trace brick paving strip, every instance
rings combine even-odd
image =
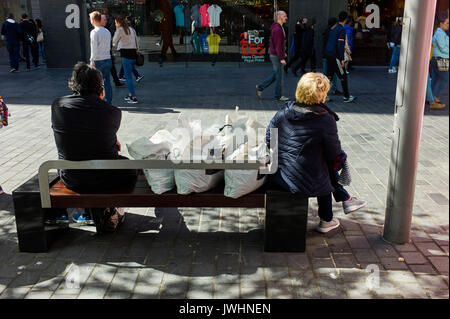
[[[342,225],[338,230],[324,236],[312,230],[318,221],[316,200],[311,199],[306,252],[297,254],[286,253],[274,254],[264,253],[262,247],[263,210],[189,209],[171,210],[161,232],[153,208],[130,209],[125,226],[117,234],[96,237],[93,227],[77,227],[57,242],[48,253],[30,254],[18,252],[16,231],[11,192],[36,173],[41,162],[57,158],[50,123],[50,104],[55,97],[69,94],[66,85],[71,70],[41,70],[32,73],[6,74],[0,93],[5,98],[12,114],[9,126],[0,130],[0,183],[8,194],[0,196],[0,298],[33,298],[50,299],[73,298],[312,298],[448,298],[449,178],[449,133],[448,108],[442,111],[425,110],[417,176],[411,243],[393,246],[382,239],[390,153],[396,77],[380,69],[357,69],[349,75],[351,92],[359,97],[357,103],[343,104],[338,96],[328,105],[340,115],[338,126],[343,149],[348,153],[353,181],[348,190],[354,196],[368,200],[368,207],[350,215],[344,215],[338,203],[333,208]],[[254,95],[254,85],[266,76],[271,67],[251,68],[238,68],[234,65],[219,65],[214,68],[147,67],[141,70],[146,79],[137,85],[137,94],[142,104],[128,106],[120,101],[126,90],[115,88],[113,104],[122,107],[123,115],[119,138],[123,146],[142,136],[149,136],[158,127],[175,127],[178,115],[203,119],[222,118],[237,106],[266,126],[281,104],[271,100],[272,88],[264,92],[265,99],[259,102]],[[285,94],[292,97],[297,81],[291,76],[287,76]],[[72,280],[75,272],[80,280],[75,285]],[[448,104],[448,95],[443,100]]]

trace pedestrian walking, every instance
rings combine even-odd
[[[113,41],[113,45],[117,47],[121,54],[122,61],[122,65],[124,69],[124,73],[129,93],[125,98],[125,101],[130,104],[137,104],[138,102],[135,91],[133,78],[132,77],[132,71],[133,67],[136,63],[137,54],[139,49],[138,42],[135,30],[129,26],[127,21],[125,20],[123,16],[117,16],[115,20],[116,27],[116,31],[114,35]]]
[[[330,31],[336,27],[338,23],[337,18],[333,17],[331,17],[328,21],[328,25],[322,33],[323,40],[322,55],[323,74],[327,75],[327,60],[325,57],[325,52],[326,46],[328,42]],[[337,88],[337,81],[338,79],[336,74],[334,74],[331,81],[331,88],[330,90],[333,95],[342,95],[342,91],[341,93]]]
[[[338,219],[333,216],[332,203],[332,194],[337,202],[342,202],[344,213],[348,214],[365,206],[368,202],[351,197],[337,179],[338,175],[334,168],[336,163],[341,163],[347,159],[341,148],[336,122],[340,118],[324,104],[330,87],[330,83],[327,77],[321,73],[307,73],[299,80],[296,91],[296,101],[289,101],[286,107],[278,111],[270,122],[266,135],[266,143],[270,146],[271,138],[270,131],[274,128],[278,129],[278,169],[276,173],[269,176],[269,181],[294,194],[301,196],[316,197],[318,204],[318,214],[320,218],[320,222],[316,229],[319,233],[326,233],[338,227],[340,223]]]
[[[20,27],[22,31],[22,40],[23,44],[22,48],[23,50],[23,54],[25,58],[27,70],[31,70],[30,55],[31,52],[31,61],[33,64],[34,68],[39,68],[39,50],[37,40],[38,31],[36,26],[33,20],[29,19],[28,20],[28,16],[25,12],[22,16],[22,22],[20,23]]]
[[[43,26],[42,21],[39,19],[35,19],[35,21],[38,33],[37,38],[38,47],[42,58],[43,63],[46,63],[46,57],[44,41]]]
[[[125,85],[120,82],[115,65],[115,58],[112,52],[112,38],[111,40],[110,49],[111,47],[110,53],[112,65],[111,70],[111,75],[115,84],[116,87],[122,87]],[[109,23],[109,20],[107,15],[102,13],[101,18],[101,25],[109,31],[112,37],[113,32],[111,23]]]
[[[354,20],[352,16],[349,16],[346,23],[344,27],[346,31],[347,39],[348,50],[346,50],[348,55],[350,58],[347,63],[346,68],[347,74],[349,74],[349,70],[353,70],[352,64],[351,55],[354,51]]]
[[[331,80],[335,73],[341,81],[342,86],[344,95],[343,102],[346,103],[354,101],[357,98],[349,94],[347,75],[345,71],[345,50],[346,32],[344,26],[346,21],[348,17],[348,13],[346,11],[342,11],[339,15],[338,20],[339,23],[330,32],[327,44],[325,50],[325,57],[327,60],[327,77]]]
[[[449,18],[446,11],[438,14],[438,19],[439,25],[432,39],[433,49],[433,54],[431,64],[432,68],[431,85],[433,95],[436,102],[441,104],[441,95],[444,89],[449,84],[449,37],[448,33],[449,29]],[[439,109],[443,107],[435,107]]]
[[[281,101],[287,101],[290,99],[282,95],[282,90],[284,78],[283,66],[286,65],[286,37],[283,25],[287,20],[287,14],[283,11],[278,11],[276,14],[276,22],[273,23],[271,27],[270,48],[269,50],[271,63],[272,63],[273,70],[270,76],[262,83],[256,86],[256,93],[259,99],[261,99],[263,90],[270,86],[271,84],[275,83],[275,99]]]
[[[8,109],[1,96],[0,97],[0,130],[3,126],[7,126],[8,124],[8,118],[9,114],[8,113]],[[0,184],[0,195],[4,194],[4,192]]]
[[[289,68],[291,68],[293,75],[297,78],[297,71],[299,67],[301,60],[301,54],[303,34],[304,29],[306,28],[307,18],[299,18],[297,24],[295,25],[294,32],[292,39],[293,43],[293,56],[289,59],[288,63],[283,67],[286,74]]]
[[[20,47],[21,31],[20,25],[14,20],[14,16],[11,12],[5,21],[2,25],[1,32],[2,37],[4,37],[6,41],[6,46],[9,54],[10,70],[11,73],[19,71]]]
[[[171,5],[168,0],[159,0],[160,8],[163,14],[163,17],[160,23],[160,29],[163,41],[162,40],[162,45],[159,64],[162,67],[164,60],[165,62],[167,52],[169,47],[174,58],[178,55],[173,44],[173,37],[174,15]]]
[[[388,72],[391,73],[396,73],[397,71],[397,66],[399,61],[401,45],[402,29],[402,25],[403,25],[401,17],[397,17],[392,29],[390,37],[390,46],[392,49],[392,56],[391,58]]]
[[[97,69],[102,73],[104,82],[106,102],[111,105],[113,97],[112,87],[110,81],[110,75],[112,67],[111,52],[111,33],[107,29],[102,26],[101,15],[99,11],[94,11],[89,14],[91,24],[95,28],[90,33],[90,38],[91,54],[90,59],[91,65]]]
[[[310,60],[311,69],[312,73],[316,71],[316,54],[314,46],[314,28],[316,22],[314,18],[309,20],[305,26],[305,28],[303,32],[301,50],[301,58],[300,67],[303,74],[307,73],[305,72],[306,63]]]

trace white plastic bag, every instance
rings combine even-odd
[[[171,133],[165,130],[160,130],[153,135],[150,139],[144,137],[137,140],[130,145],[127,145],[130,156],[137,160],[150,159],[157,159],[164,160],[168,159],[170,153],[175,142],[175,139]],[[155,194],[161,194],[171,190],[175,187],[174,170],[172,169],[143,169],[148,183]]]
[[[265,181],[265,176],[260,176],[258,170],[225,170],[224,178],[225,180],[225,184],[224,195],[233,198],[238,198],[254,191],[263,185]],[[249,152],[248,144],[241,145],[232,155],[227,158],[229,160],[257,160],[263,162],[266,160],[268,152],[267,146],[263,143],[258,146],[252,147]]]

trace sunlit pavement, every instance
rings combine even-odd
[[[368,200],[368,206],[350,215],[343,215],[342,205],[335,204],[334,212],[341,222],[341,228],[323,236],[313,230],[318,221],[316,200],[311,198],[306,253],[263,253],[262,246],[263,211],[255,209],[167,209],[159,212],[165,216],[161,230],[153,208],[129,209],[124,226],[115,235],[97,236],[93,227],[75,228],[53,245],[48,254],[19,253],[11,192],[35,174],[43,161],[57,158],[50,122],[50,106],[54,98],[70,93],[66,85],[72,70],[39,70],[9,74],[7,66],[0,66],[1,80],[0,91],[11,111],[10,125],[0,130],[0,183],[7,194],[0,196],[0,298],[312,298],[448,298],[449,180],[449,133],[448,108],[437,111],[425,110],[416,185],[411,242],[404,245],[391,245],[382,239],[393,123],[394,101],[397,75],[378,68],[356,69],[350,74],[350,91],[358,97],[357,102],[345,104],[338,95],[328,105],[339,114],[338,129],[343,148],[348,153],[353,183],[348,189],[352,196]],[[269,74],[271,66],[247,67],[230,64],[203,65],[167,64],[162,68],[147,62],[147,66],[139,70],[146,77],[136,85],[139,104],[129,106],[123,100],[127,88],[114,89],[113,104],[122,108],[123,116],[118,138],[123,146],[123,155],[128,156],[126,145],[142,136],[150,136],[157,128],[175,128],[178,117],[202,119],[205,127],[214,120],[221,121],[236,106],[265,125],[283,104],[273,100],[273,86],[264,91],[262,101],[255,96],[255,86]],[[286,77],[284,94],[293,99],[296,83],[293,74]],[[69,279],[78,274],[79,281],[75,284]],[[448,94],[443,99],[448,106]]]

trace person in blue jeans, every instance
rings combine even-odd
[[[399,61],[401,45],[402,29],[402,25],[403,25],[401,17],[397,17],[394,25],[392,28],[390,39],[390,45],[393,51],[389,67],[389,73],[396,73],[397,71],[397,65]]]
[[[437,29],[434,35],[432,40],[433,46],[433,51],[431,63],[432,69],[432,81],[431,86],[434,97],[436,102],[441,103],[441,94],[445,87],[448,85],[449,81],[448,60],[449,62],[449,38],[448,34],[449,26],[449,19],[446,12],[441,12],[438,16],[439,27]],[[439,66],[439,64],[444,62],[445,60],[448,67],[444,68]]]
[[[6,20],[2,25],[1,31],[1,35],[6,38],[6,46],[9,54],[10,70],[11,73],[19,71],[20,47],[20,40],[22,31],[18,23],[14,20],[14,16],[11,12]]]
[[[112,62],[110,49],[111,37],[111,33],[106,28],[102,26],[101,13],[97,11],[89,13],[91,23],[94,27],[90,34],[91,53],[90,64],[102,73],[105,90],[105,98],[108,104],[112,104],[113,94],[110,79],[110,75],[112,67]]]
[[[340,223],[338,219],[333,216],[332,205],[332,193],[337,202],[342,202],[344,213],[348,214],[365,206],[367,202],[351,197],[337,181],[337,173],[335,169],[337,161],[342,161],[343,155],[337,129],[338,116],[324,104],[330,87],[330,81],[324,74],[311,72],[304,75],[298,83],[296,93],[296,101],[287,102],[287,107],[280,109],[271,120],[266,132],[266,143],[270,146],[271,138],[271,129],[278,129],[278,140],[274,142],[278,147],[278,171],[274,174],[269,176],[269,182],[279,186],[292,193],[317,198],[320,222],[316,229],[323,234],[339,227]]]
[[[284,79],[283,65],[286,65],[286,37],[283,25],[287,20],[287,14],[283,11],[279,11],[276,13],[277,21],[273,23],[271,27],[270,48],[269,47],[270,59],[272,64],[273,70],[270,76],[260,84],[256,86],[256,93],[259,99],[261,99],[263,90],[275,83],[275,99],[281,101],[289,101],[287,97],[282,96],[282,90]]]
[[[115,20],[116,30],[113,39],[113,45],[118,47],[117,48],[120,52],[122,60],[122,65],[124,69],[124,73],[129,93],[124,99],[129,104],[137,104],[138,102],[134,86],[133,75],[133,68],[136,63],[137,54],[139,49],[137,39],[136,32],[128,23],[126,19],[122,16],[117,16]]]

